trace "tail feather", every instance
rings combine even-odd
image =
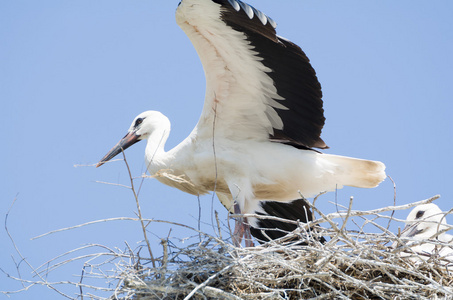
[[[324,154],[327,161],[335,165],[337,178],[338,182],[343,185],[364,188],[373,188],[377,186],[386,178],[385,165],[381,162],[334,155]]]

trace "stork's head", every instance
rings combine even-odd
[[[445,219],[444,214],[438,206],[432,203],[421,205],[414,208],[409,214],[406,220],[406,225],[402,233],[401,237],[411,237],[421,239],[428,239],[434,236],[438,232],[447,228],[446,226],[442,226],[447,224]]]
[[[141,140],[148,139],[151,134],[157,129],[162,128],[166,128],[170,126],[168,118],[161,113],[157,111],[147,111],[142,113],[135,117],[126,135],[104,156],[96,166],[97,167],[101,166],[106,162],[110,160],[120,153]]]

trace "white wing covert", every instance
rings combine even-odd
[[[298,46],[276,35],[275,24],[273,20],[251,6],[237,0],[182,0],[177,10],[176,19],[178,24],[185,32],[195,47],[203,66],[206,79],[206,91],[204,107],[196,129],[197,135],[212,135],[213,123],[215,119],[215,135],[234,140],[252,139],[257,140],[269,140],[290,144],[299,148],[327,148],[320,136],[324,121],[321,87],[307,57]]]

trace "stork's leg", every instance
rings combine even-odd
[[[249,224],[247,218],[244,218],[245,224],[244,222],[245,229],[244,236],[245,242],[245,246],[248,247],[254,247],[254,243],[253,242]]]
[[[233,210],[235,215],[239,215],[243,214],[242,209],[246,209],[247,199],[254,199],[253,189],[250,181],[246,178],[239,178],[235,177],[230,179],[225,178],[229,188],[232,198],[234,202]],[[232,237],[233,244],[238,247],[240,247],[243,236],[245,239],[245,243],[246,247],[252,247],[253,245],[252,238],[250,230],[250,226],[248,223],[247,219],[241,216],[236,218],[235,223],[235,228]]]
[[[236,217],[235,222],[235,226],[234,231],[232,237],[233,243],[236,247],[240,247],[241,242],[245,231],[244,221],[244,217]],[[236,201],[234,207],[234,212],[236,215],[240,215],[241,213],[239,205]]]
[[[240,247],[242,241],[243,236],[245,240],[245,246],[248,247],[253,247],[254,245],[251,234],[250,230],[250,226],[248,223],[247,218],[241,217],[237,217],[235,221],[235,228],[232,236],[233,242],[236,247]],[[234,212],[236,215],[240,215],[241,211],[238,203],[236,202],[235,201],[234,208]]]

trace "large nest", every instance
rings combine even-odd
[[[385,227],[379,224],[379,220],[389,224],[393,217],[383,214],[398,209],[405,209],[421,204],[431,202],[433,198],[404,206],[385,208],[366,212],[349,209],[328,215],[323,215],[315,222],[309,225],[301,224],[298,229],[285,238],[252,248],[237,248],[218,237],[203,235],[197,242],[185,247],[177,247],[166,239],[162,240],[164,255],[158,259],[153,260],[154,268],[142,258],[134,257],[134,264],[119,265],[118,278],[120,282],[113,298],[118,299],[307,299],[432,299],[441,298],[453,299],[453,278],[452,273],[453,263],[435,254],[413,253],[407,245],[407,241],[402,241]],[[294,236],[302,237],[309,244],[302,246],[288,242]],[[378,228],[378,233],[367,233],[362,230],[368,223]],[[328,223],[316,232],[307,231],[308,226],[323,223]],[[346,230],[349,221],[358,225],[359,230]],[[439,246],[452,247],[435,240],[425,241]],[[323,244],[314,235],[321,235],[327,238],[328,242]],[[400,255],[404,251],[406,256]]]
[[[453,246],[434,239],[422,241],[401,240],[398,235],[388,229],[395,222],[403,222],[392,217],[394,210],[408,209],[414,206],[431,202],[438,197],[402,206],[394,206],[368,211],[352,211],[352,199],[349,206],[331,214],[325,215],[310,204],[320,216],[316,221],[309,224],[298,224],[298,228],[283,238],[251,248],[238,248],[222,238],[228,226],[217,223],[218,232],[212,236],[182,224],[169,223],[172,227],[179,226],[194,232],[193,236],[179,243],[173,239],[163,238],[160,245],[151,245],[147,237],[147,225],[153,222],[165,222],[141,218],[140,210],[138,218],[115,218],[96,221],[54,231],[47,234],[108,221],[132,221],[141,222],[145,241],[135,251],[127,245],[126,250],[98,245],[88,245],[72,250],[49,261],[35,269],[19,254],[31,269],[35,279],[16,278],[9,274],[6,276],[22,282],[24,288],[18,291],[2,293],[9,294],[25,291],[35,285],[42,285],[52,289],[68,299],[133,299],[140,300],[163,299],[439,299],[453,299],[453,259],[438,256],[438,250],[433,253],[416,253],[409,247],[427,243],[434,244],[436,249]],[[46,276],[62,266],[76,262],[83,262],[81,277],[76,281],[50,282]],[[76,288],[76,298],[57,286],[71,286]],[[156,246],[161,247],[163,255],[154,258],[152,249],[156,250]],[[306,245],[299,245],[294,241],[295,237],[306,242]],[[321,235],[328,240],[324,243],[319,242]],[[86,250],[95,250],[87,255]]]

